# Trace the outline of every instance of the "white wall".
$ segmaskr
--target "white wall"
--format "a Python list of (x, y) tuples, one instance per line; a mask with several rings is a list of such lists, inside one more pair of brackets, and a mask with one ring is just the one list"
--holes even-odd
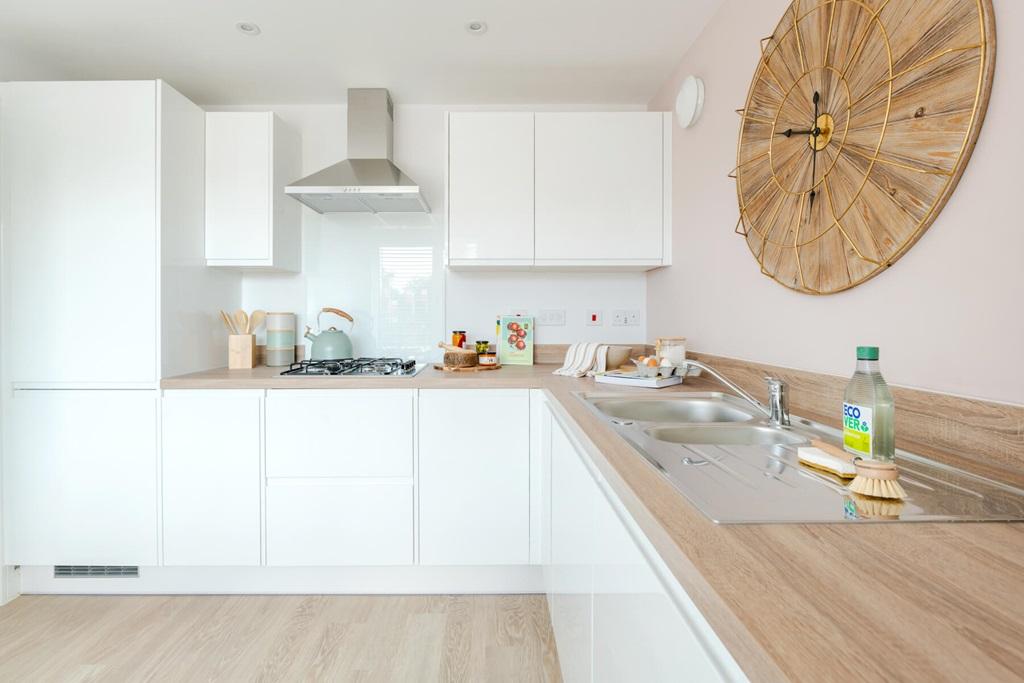
[(856, 344), (880, 345), (883, 372), (891, 383), (1006, 402), (1024, 403), (1024, 233), (1022, 229), (1019, 163), (1024, 146), (1024, 129), (1017, 123), (1024, 98), (1016, 87), (1017, 71), (1024, 62), (1024, 4), (1016, 0), (995, 0), (998, 38), (997, 72), (987, 119), (972, 160), (948, 205), (921, 240), (892, 269), (847, 292), (829, 296), (800, 295), (763, 276), (742, 238), (733, 234), (738, 214), (734, 182), (725, 176), (734, 168), (739, 119), (733, 110), (743, 106), (759, 53), (759, 39), (771, 33), (790, 0), (727, 0), (649, 106), (656, 110), (671, 110), (679, 82), (691, 72), (706, 80), (704, 115), (694, 127), (674, 133), (674, 266), (648, 275), (648, 330), (651, 336), (684, 335), (695, 350), (842, 376), (852, 374)]
[[(474, 109), (563, 110), (575, 109), (622, 110), (624, 106), (480, 107), (429, 105), (396, 106), (395, 162), (420, 185), (433, 212), (428, 215), (388, 216), (385, 224), (373, 216), (336, 214), (323, 216), (303, 207), (303, 269), (298, 275), (248, 273), (243, 280), (243, 307), (298, 312), (300, 328), (313, 322), (317, 309), (336, 305), (357, 318), (353, 334), (356, 354), (375, 355), (394, 353), (430, 358), (437, 356), (436, 341), (449, 338), (451, 329), (466, 329), (472, 338), (494, 340), (494, 317), (521, 308), (534, 315), (543, 309), (565, 310), (567, 325), (558, 327), (542, 326), (538, 329), (537, 343), (565, 343), (584, 340), (638, 342), (646, 340), (646, 327), (611, 327), (610, 314), (614, 308), (639, 310), (643, 319), (646, 282), (644, 273), (607, 275), (596, 273), (565, 274), (528, 272), (502, 273), (447, 273), (443, 266), (444, 231), (445, 111)], [(342, 105), (270, 105), (238, 107), (206, 107), (210, 110), (271, 110), (303, 136), (303, 174), (311, 173), (346, 157), (346, 108)], [(426, 310), (421, 310), (418, 318), (426, 323), (400, 334), (387, 319), (388, 302), (402, 297), (399, 293), (382, 290), (383, 247), (416, 246), (430, 251), (433, 265), (426, 289)], [(588, 309), (606, 310), (606, 324), (597, 328), (583, 324)]]

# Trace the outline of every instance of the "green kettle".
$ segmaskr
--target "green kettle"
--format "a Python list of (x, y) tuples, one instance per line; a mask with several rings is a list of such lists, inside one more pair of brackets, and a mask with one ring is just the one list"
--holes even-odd
[(351, 315), (339, 309), (331, 307), (324, 307), (318, 314), (317, 318), (318, 334), (312, 334), (311, 329), (307, 324), (304, 337), (312, 341), (310, 359), (315, 361), (322, 360), (333, 360), (353, 358), (353, 345), (348, 335), (334, 327), (324, 330), (320, 322), (320, 317), (325, 313), (332, 313), (349, 321), (354, 328), (354, 320)]

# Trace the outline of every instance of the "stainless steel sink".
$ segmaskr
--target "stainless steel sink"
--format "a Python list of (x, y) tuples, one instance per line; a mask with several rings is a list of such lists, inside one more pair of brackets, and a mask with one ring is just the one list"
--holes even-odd
[(624, 398), (593, 401), (593, 405), (601, 412), (608, 416), (622, 420), (631, 420), (653, 422), (715, 423), (726, 422), (743, 422), (753, 420), (755, 414), (720, 398), (695, 398), (681, 397), (661, 400)]
[(804, 444), (810, 443), (807, 437), (795, 432), (763, 425), (710, 425), (699, 424), (649, 428), (647, 434), (657, 440), (677, 444), (762, 446)]
[(582, 392), (576, 396), (662, 474), (688, 500), (716, 523), (813, 523), (961, 521), (1001, 521), (1024, 520), (1024, 491), (902, 451), (897, 451), (902, 484), (909, 497), (903, 501), (884, 501), (862, 497), (847, 490), (846, 482), (799, 464), (797, 448), (815, 438), (838, 445), (842, 436), (837, 430), (794, 416), (790, 427), (773, 426), (743, 401), (728, 394), (709, 392), (644, 396)]

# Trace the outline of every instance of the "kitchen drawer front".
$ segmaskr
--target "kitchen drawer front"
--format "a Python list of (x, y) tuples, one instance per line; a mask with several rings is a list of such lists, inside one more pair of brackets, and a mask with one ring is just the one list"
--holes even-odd
[(414, 533), (413, 488), (412, 483), (378, 482), (296, 482), (271, 481), (267, 488), (267, 564), (273, 566), (353, 566), (412, 565), (414, 560)]
[(414, 417), (414, 391), (402, 389), (344, 390), (273, 390), (269, 392), (266, 405), (266, 465), (268, 477), (411, 477), (413, 473)]

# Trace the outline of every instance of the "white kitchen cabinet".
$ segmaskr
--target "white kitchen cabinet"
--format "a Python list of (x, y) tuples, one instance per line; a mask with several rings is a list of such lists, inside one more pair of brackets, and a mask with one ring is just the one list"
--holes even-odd
[(449, 152), (447, 181), (448, 267), (455, 269), (489, 269), (516, 268), (614, 270), (647, 270), (671, 264), (671, 116), (662, 112), (454, 112), (449, 114)]
[(409, 477), (413, 476), (414, 436), (414, 391), (407, 389), (347, 390), (273, 390), (268, 393), (266, 408), (266, 464), (268, 477)]
[(449, 114), (448, 129), (448, 259), (451, 266), (532, 266), (534, 255), (534, 149), (533, 112), (457, 112)]
[(75, 564), (80, 565), (156, 565), (158, 561), (157, 484), (157, 396), (155, 391), (46, 391), (20, 390), (6, 401), (4, 428), (4, 493), (5, 561), (10, 564), (33, 565)]
[(557, 417), (552, 417), (550, 435), (550, 560), (546, 577), (550, 612), (563, 676), (566, 681), (616, 682), (621, 681), (679, 681), (710, 682), (746, 680), (741, 670), (616, 497), (611, 494), (584, 453), (578, 452)]
[(592, 603), (593, 583), (593, 557), (596, 540), (594, 533), (594, 482), (558, 422), (553, 420), (550, 451), (551, 467), (550, 502), (550, 556), (548, 600), (563, 676), (567, 683), (591, 680), (593, 661)]
[(3, 233), (3, 359), (6, 381), (21, 387), (61, 389), (154, 388), (163, 370), (175, 375), (215, 367), (227, 350), (217, 310), (237, 308), (240, 300), (240, 275), (207, 276), (203, 243), (203, 187), (204, 111), (162, 81), (77, 81), (0, 83), (0, 146), (3, 152), (0, 173), (0, 223)]
[(154, 382), (157, 378), (157, 110), (156, 81), (121, 81), (117, 82), (33, 82), (6, 84), (2, 114), (5, 297), (7, 378), (13, 382)]
[(325, 480), (317, 481), (294, 481), (285, 479), (268, 481), (267, 490), (267, 564), (273, 566), (357, 566), (411, 565), (414, 560), (414, 532), (413, 487), (411, 482)]
[(535, 199), (535, 257), (537, 266), (591, 265), (652, 267), (664, 264), (667, 220), (666, 193), (672, 190), (666, 182), (666, 139), (669, 129), (667, 115), (659, 112), (568, 112), (536, 114)]
[(301, 265), (301, 208), (299, 203), (285, 195), (284, 188), (301, 176), (301, 143), (299, 137), (272, 112), (207, 112), (206, 117), (206, 256), (208, 265), (252, 267), (299, 272)]
[(256, 566), (261, 562), (261, 467), (262, 391), (219, 391), (166, 391), (162, 401), (162, 480), (164, 564), (170, 566)]
[(442, 390), (420, 390), (419, 409), (419, 480), (420, 560), (422, 564), (447, 565), (505, 565), (530, 563), (530, 409), (529, 390)]
[(616, 683), (623, 680), (715, 682), (724, 680), (697, 634), (673, 603), (665, 587), (612, 505), (602, 493), (595, 494), (594, 519), (595, 537), (601, 540), (594, 546), (593, 601), (593, 680), (597, 683)]

